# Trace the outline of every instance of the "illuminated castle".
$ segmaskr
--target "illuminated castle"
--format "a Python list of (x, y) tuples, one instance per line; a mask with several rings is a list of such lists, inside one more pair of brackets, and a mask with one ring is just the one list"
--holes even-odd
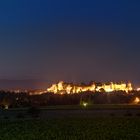
[(66, 93), (68, 94), (79, 93), (88, 91), (95, 92), (103, 92), (101, 91), (107, 92), (120, 91), (124, 91), (128, 93), (128, 92), (133, 90), (132, 85), (131, 83), (118, 83), (120, 84), (111, 82), (108, 84), (97, 84), (93, 83), (89, 85), (77, 85), (65, 83), (62, 81), (61, 80), (58, 84), (54, 84), (49, 88), (47, 90), (48, 92), (52, 92), (56, 94), (59, 93), (57, 94), (62, 94)]

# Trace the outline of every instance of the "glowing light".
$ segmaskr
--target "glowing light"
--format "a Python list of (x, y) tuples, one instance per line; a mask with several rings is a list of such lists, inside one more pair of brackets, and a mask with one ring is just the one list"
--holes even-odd
[(140, 88), (137, 88), (137, 91), (140, 91)]
[(73, 86), (69, 85), (66, 87), (66, 91), (69, 95), (71, 93), (72, 87)]
[(58, 84), (58, 89), (59, 91), (64, 89), (63, 85), (63, 81), (60, 81)]
[(89, 104), (84, 102), (83, 105), (85, 107)]
[(59, 93), (57, 94), (62, 94), (66, 93), (68, 94), (79, 93), (89, 91), (93, 92), (97, 91), (100, 92), (104, 91), (107, 92), (120, 91), (124, 91), (128, 93), (128, 92), (133, 90), (132, 85), (131, 83), (125, 84), (127, 83), (121, 83), (119, 84), (111, 82), (108, 84), (102, 84), (99, 86), (93, 83), (94, 84), (82, 86), (78, 85), (69, 84), (65, 83), (62, 81), (61, 80), (58, 84), (54, 84), (49, 88), (47, 90), (48, 92), (52, 92), (56, 94)]
[(134, 104), (136, 104), (140, 103), (140, 98), (136, 97), (134, 101)]
[(10, 108), (9, 107), (8, 105), (5, 105), (5, 108), (6, 110)]

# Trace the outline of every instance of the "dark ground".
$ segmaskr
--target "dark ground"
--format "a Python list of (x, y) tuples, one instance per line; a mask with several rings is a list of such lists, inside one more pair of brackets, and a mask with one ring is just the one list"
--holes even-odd
[(24, 109), (18, 109), (0, 110), (0, 140), (133, 140), (140, 140), (140, 106), (128, 105), (95, 105), (93, 106), (82, 107), (76, 106), (60, 106), (46, 107), (41, 109), (41, 114), (37, 118), (33, 118), (27, 113), (28, 109), (22, 108)]
[[(84, 107), (78, 106), (53, 106), (41, 108), (40, 111), (39, 118), (45, 119), (56, 118), (61, 118), (68, 117), (66, 118), (73, 117), (79, 117), (77, 116), (84, 117), (105, 117), (112, 116), (116, 117), (131, 116), (140, 116), (140, 105), (95, 105), (91, 106)], [(19, 114), (20, 115), (22, 119), (22, 116), (27, 119), (31, 117), (29, 116), (28, 112), (28, 109), (24, 108), (20, 109), (16, 109), (0, 110), (0, 119), (6, 118), (11, 119), (15, 119), (19, 118)]]

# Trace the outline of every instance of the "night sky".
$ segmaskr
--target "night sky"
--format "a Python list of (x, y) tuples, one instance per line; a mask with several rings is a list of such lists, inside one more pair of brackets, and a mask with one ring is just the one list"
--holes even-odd
[(73, 82), (89, 82), (90, 80), (97, 81), (132, 81), (133, 83), (140, 84), (140, 77), (139, 75), (140, 69), (140, 2), (137, 0), (59, 0), (1, 0), (0, 3), (0, 80), (0, 87), (3, 88), (16, 87), (24, 88), (28, 86), (28, 88), (45, 88), (49, 83), (61, 80)]

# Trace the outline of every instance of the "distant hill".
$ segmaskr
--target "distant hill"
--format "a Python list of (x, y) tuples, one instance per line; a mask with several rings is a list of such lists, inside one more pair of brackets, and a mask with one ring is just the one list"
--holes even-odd
[(49, 83), (45, 80), (28, 79), (24, 80), (12, 80), (4, 79), (0, 79), (0, 89), (7, 89), (5, 90), (10, 89), (46, 89), (48, 87)]

